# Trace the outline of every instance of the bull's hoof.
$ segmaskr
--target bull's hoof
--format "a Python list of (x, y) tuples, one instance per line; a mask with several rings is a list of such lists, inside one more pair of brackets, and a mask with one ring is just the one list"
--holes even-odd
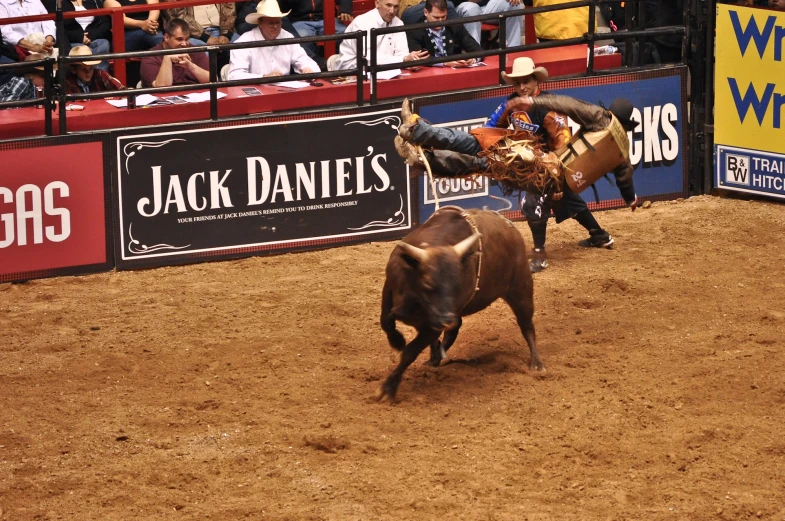
[(391, 347), (397, 351), (403, 351), (406, 345), (405, 337), (398, 331), (396, 330), (388, 334), (388, 341)]
[(376, 400), (380, 403), (388, 402), (391, 403), (397, 401), (395, 400), (397, 389), (393, 389), (388, 386), (383, 384), (378, 390), (375, 396)]
[(534, 360), (532, 360), (529, 367), (531, 371), (542, 372), (546, 372), (546, 369), (542, 361), (538, 359)]
[(428, 364), (433, 367), (439, 367), (442, 361), (447, 358), (447, 355), (443, 348), (441, 341), (437, 340), (436, 342), (438, 345), (438, 350), (432, 346), (431, 350), (431, 354)]

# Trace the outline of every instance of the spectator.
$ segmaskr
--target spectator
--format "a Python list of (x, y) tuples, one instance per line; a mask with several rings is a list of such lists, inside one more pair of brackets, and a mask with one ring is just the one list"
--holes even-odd
[[(579, 7), (535, 14), (534, 19), (536, 36), (540, 41), (559, 40), (582, 37), (588, 30), (589, 7)], [(550, 6), (573, 1), (571, 0), (533, 0), (533, 7), (539, 7)]]
[[(466, 17), (521, 10), (525, 9), (522, 0), (465, 0), (456, 7), (457, 12), (460, 17)], [(521, 45), (522, 29), (522, 16), (506, 17), (506, 41), (507, 47), (516, 47)], [(481, 35), (481, 22), (465, 23), (465, 28), (476, 41), (480, 43)], [(485, 23), (494, 23), (490, 20)]]
[[(400, 0), (376, 0), (376, 8), (355, 18), (345, 31), (349, 32), (364, 31), (369, 32), (366, 42), (365, 57), (370, 59), (370, 28), (399, 27), (404, 25), (396, 15)], [(428, 57), (428, 52), (424, 50), (409, 52), (406, 35), (404, 32), (381, 35), (374, 44), (377, 50), (377, 64), (386, 64), (424, 59)], [(340, 55), (336, 60), (334, 68), (338, 70), (356, 68), (357, 58), (356, 39), (347, 39), (340, 44)]]
[(166, 15), (167, 19), (179, 18), (185, 20), (189, 27), (192, 45), (212, 45), (227, 44), (235, 41), (240, 37), (235, 31), (236, 12), (234, 3), (225, 3), (179, 8), (174, 8), (167, 10)]
[[(94, 54), (105, 54), (111, 52), (111, 19), (107, 16), (91, 16), (86, 12), (84, 17), (68, 19), (64, 20), (65, 33), (71, 47), (82, 45), (88, 45)], [(63, 0), (61, 4), (63, 12), (85, 11), (102, 8), (98, 0)], [(55, 13), (57, 0), (43, 0), (45, 7), (49, 13)], [(104, 61), (96, 67), (108, 71), (108, 62)]]
[[(98, 60), (85, 60), (78, 62), (72, 62), (65, 78), (65, 86), (66, 94), (75, 94), (116, 90), (121, 90), (126, 88), (117, 79), (113, 77), (105, 70), (96, 69), (96, 65), (100, 63)], [(69, 56), (81, 56), (85, 57), (92, 56), (91, 50), (86, 46), (79, 46), (71, 49)]]
[[(25, 56), (31, 53), (36, 53), (52, 55), (55, 47), (56, 28), (54, 21), (46, 21), (19, 23), (0, 26), (0, 32), (4, 41), (18, 48), (21, 55)], [(48, 14), (40, 0), (0, 0), (0, 19), (44, 14)]]
[[(206, 53), (200, 52), (191, 54), (149, 56), (142, 59), (140, 73), (143, 87), (165, 87), (175, 85), (209, 83), (209, 62)], [(182, 19), (175, 18), (169, 20), (165, 25), (164, 40), (151, 50), (186, 48), (190, 46), (189, 25)]]
[[(32, 99), (37, 97), (37, 89), (43, 89), (45, 80), (44, 69), (43, 65), (20, 68), (15, 69), (16, 74), (11, 76), (8, 81), (0, 85), (0, 102), (19, 101), (19, 100)], [(48, 56), (41, 54), (31, 54), (25, 57), (25, 61), (33, 61), (45, 59)]]
[[(255, 12), (259, 2), (249, 1), (247, 2), (239, 2), (235, 3), (237, 13), (236, 32), (241, 35), (256, 28), (257, 24), (250, 24), (245, 21), (246, 16)], [(282, 29), (291, 34), (293, 38), (299, 38), (301, 37), (292, 24), (289, 17), (282, 17)], [(326, 70), (326, 65), (323, 58), (314, 50), (304, 47), (307, 55), (319, 65), (322, 70)]]
[[(254, 1), (249, 1), (245, 2), (236, 2), (236, 18), (235, 31), (239, 36), (256, 28), (258, 24), (250, 24), (245, 21), (245, 18), (250, 14), (256, 13), (258, 2)], [(294, 28), (289, 17), (282, 17), (282, 29), (292, 34), (294, 38), (300, 38), (300, 36)]]
[[(445, 26), (411, 31), (407, 32), (408, 48), (414, 51), (427, 50), (432, 57), (438, 57), (458, 55), (464, 52), (474, 52), (482, 50), (480, 45), (461, 25)], [(424, 15), (427, 22), (445, 21), (448, 17), (447, 4), (446, 0), (425, 0)], [(458, 60), (436, 65), (438, 66), (465, 67), (476, 62), (476, 58), (468, 60)]]
[[(14, 63), (18, 61), (19, 55), (16, 50), (15, 47), (7, 43), (3, 39), (1, 34), (0, 36), (0, 65)], [(6, 70), (0, 70), (0, 85), (1, 85), (10, 79), (14, 74), (13, 70), (8, 69)]]
[[(281, 4), (283, 9), (290, 9), (288, 17), (299, 36), (304, 37), (324, 35), (324, 17), (322, 0), (282, 0)], [(352, 0), (338, 0), (339, 12), (335, 20), (335, 34), (341, 34), (345, 32), (346, 26), (353, 21), (352, 10)], [(316, 43), (311, 43), (301, 44), (310, 57), (317, 54)]]
[[(250, 14), (255, 13), (258, 2), (252, 1), (246, 1), (244, 2), (236, 2), (235, 5), (236, 14), (235, 31), (237, 34), (241, 35), (256, 28), (256, 25), (245, 22), (245, 17)], [(284, 18), (283, 21), (283, 29), (291, 33), (292, 31), (288, 28), (291, 27), (290, 21), (287, 28), (288, 19)]]
[[(662, 0), (658, 3), (654, 25), (655, 27), (684, 25), (684, 4), (683, 0)], [(654, 37), (654, 43), (657, 49), (661, 63), (681, 63), (683, 35), (662, 35)]]
[[(318, 65), (308, 56), (299, 44), (285, 45), (232, 50), (228, 78), (230, 80), (288, 75), (293, 67), (296, 73), (307, 74), (320, 71)], [(291, 34), (282, 30), (282, 18), (289, 13), (281, 13), (277, 0), (264, 0), (258, 3), (256, 12), (245, 17), (248, 23), (257, 23), (257, 28), (244, 34), (238, 39), (237, 43), (293, 38)]]
[[(419, 23), (423, 23), (427, 20), (424, 14), (425, 8), (425, 0), (414, 5), (412, 5), (404, 9), (402, 13), (399, 13), (401, 21), (406, 25), (410, 25)], [(447, 19), (451, 20), (459, 18), (459, 16), (452, 1), (446, 1), (447, 7)]]
[[(124, 14), (125, 51), (129, 52), (147, 50), (157, 45), (163, 40), (163, 36), (159, 28), (159, 22), (160, 10), (152, 10), (145, 12), (139, 12)], [(104, 0), (104, 8), (110, 8), (127, 7), (139, 5), (143, 5), (146, 1), (140, 0)], [(158, 0), (146, 0), (147, 4), (159, 4)]]

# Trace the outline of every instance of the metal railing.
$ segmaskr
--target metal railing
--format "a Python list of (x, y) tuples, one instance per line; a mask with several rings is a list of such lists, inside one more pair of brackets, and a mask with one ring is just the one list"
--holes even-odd
[[(374, 28), (370, 30), (370, 40), (376, 41), (377, 36), (435, 27), (462, 25), (466, 23), (498, 20), (499, 48), (461, 54), (461, 59), (482, 58), (489, 56), (499, 56), (499, 83), (503, 83), (501, 73), (506, 70), (507, 63), (506, 56), (510, 53), (540, 49), (564, 47), (583, 43), (588, 46), (587, 70), (586, 75), (595, 75), (601, 73), (595, 69), (595, 42), (608, 39), (629, 41), (643, 37), (654, 37), (662, 35), (681, 34), (684, 40), (686, 31), (684, 26), (673, 26), (645, 29), (631, 30), (627, 29), (610, 33), (606, 32), (596, 33), (596, 7), (602, 4), (619, 2), (617, 0), (578, 0), (543, 7), (529, 7), (524, 10), (510, 11), (441, 21), (384, 28)], [(529, 16), (581, 7), (589, 7), (588, 26), (590, 31), (579, 37), (561, 40), (544, 41), (536, 43), (507, 47), (506, 40), (506, 18), (518, 16)], [(371, 78), (371, 104), (377, 103), (377, 73), (407, 67), (425, 66), (454, 61), (456, 56), (432, 58), (401, 63), (377, 65), (377, 49), (375, 45), (370, 48), (370, 63), (365, 67)], [(642, 64), (628, 61), (627, 65), (617, 68), (603, 70), (601, 74), (613, 74), (622, 71), (638, 70)], [(631, 0), (631, 8), (643, 0)]]
[[(115, 67), (125, 64), (125, 60), (153, 56), (205, 52), (209, 55), (209, 82), (197, 86), (210, 91), (210, 120), (218, 120), (218, 105), (217, 88), (222, 87), (268, 84), (294, 79), (301, 80), (355, 76), (357, 84), (357, 105), (361, 106), (364, 101), (363, 90), (366, 72), (370, 75), (371, 105), (378, 103), (377, 86), (377, 74), (382, 71), (443, 63), (455, 60), (455, 55), (400, 63), (378, 64), (376, 38), (388, 34), (443, 26), (462, 25), (469, 22), (498, 21), (499, 48), (460, 54), (461, 59), (482, 58), (499, 55), (499, 72), (498, 83), (503, 83), (501, 73), (507, 69), (507, 54), (512, 52), (563, 47), (579, 44), (588, 44), (587, 75), (610, 74), (648, 68), (630, 61), (629, 51), (626, 63), (622, 67), (597, 71), (594, 67), (594, 42), (607, 39), (624, 40), (628, 48), (631, 40), (641, 41), (645, 38), (662, 35), (681, 34), (684, 42), (685, 29), (682, 25), (640, 30), (628, 29), (611, 33), (596, 33), (595, 6), (616, 0), (578, 0), (568, 3), (420, 24), (370, 30), (370, 37), (374, 42), (367, 58), (360, 52), (354, 68), (346, 70), (229, 81), (220, 81), (217, 63), (217, 53), (230, 50), (318, 42), (330, 43), (350, 38), (356, 39), (357, 49), (365, 49), (366, 32), (360, 32), (268, 41), (214, 45), (150, 51), (124, 52), (124, 39), (114, 43), (123, 50), (94, 56), (98, 60), (114, 60)], [(44, 64), (47, 79), (43, 91), (44, 97), (34, 100), (0, 103), (0, 108), (44, 105), (45, 134), (52, 135), (52, 110), (57, 99), (60, 135), (67, 133), (67, 103), (71, 101), (117, 97), (127, 97), (129, 109), (135, 106), (135, 97), (144, 94), (168, 93), (195, 89), (196, 85), (183, 85), (76, 94), (65, 94), (65, 74), (70, 64), (83, 61), (85, 57), (71, 57), (67, 55), (62, 18), (75, 18), (83, 12), (57, 12), (59, 55), (57, 59), (57, 82), (50, 81), (55, 59), (49, 58), (42, 61), (0, 65), (0, 70)], [(525, 16), (576, 8), (589, 7), (589, 31), (581, 37), (507, 47), (505, 20), (513, 16)], [(216, 2), (209, 0), (187, 0), (143, 5), (124, 8), (90, 10), (90, 14), (98, 15), (107, 13), (113, 16), (113, 23), (122, 26), (124, 13), (210, 4)], [(52, 14), (2, 20), (3, 24), (24, 21), (46, 20), (56, 16)], [(628, 3), (628, 14), (642, 0), (633, 0)]]

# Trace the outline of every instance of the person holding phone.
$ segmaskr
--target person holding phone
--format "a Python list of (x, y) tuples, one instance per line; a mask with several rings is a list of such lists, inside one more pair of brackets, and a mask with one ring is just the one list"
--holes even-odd
[[(404, 23), (396, 16), (401, 0), (376, 0), (375, 8), (370, 11), (356, 17), (347, 28), (345, 32), (368, 31), (365, 48), (358, 51), (356, 40), (350, 38), (343, 41), (340, 46), (340, 54), (335, 58), (332, 66), (334, 70), (344, 70), (356, 68), (358, 55), (363, 56), (370, 60), (370, 47), (371, 43), (370, 32), (371, 28), (401, 27)], [(427, 50), (410, 51), (405, 32), (378, 35), (374, 43), (377, 50), (377, 64), (389, 64), (393, 63), (415, 61), (428, 58), (429, 54)], [(332, 62), (328, 61), (328, 66)]]
[[(461, 25), (452, 25), (411, 31), (407, 32), (408, 48), (413, 51), (427, 50), (430, 57), (439, 57), (459, 55), (463, 52), (474, 52), (483, 50), (480, 45)], [(426, 0), (424, 9), (425, 21), (430, 22), (446, 21), (448, 17), (448, 8), (446, 0)], [(458, 68), (467, 67), (476, 63), (479, 59), (470, 59), (466, 60), (458, 59), (457, 60), (435, 65)]]
[[(174, 85), (197, 84), (209, 82), (209, 64), (207, 54), (199, 51), (199, 53), (187, 53), (174, 55), (152, 56), (142, 58), (140, 72), (143, 87), (165, 87)], [(168, 20), (165, 26), (164, 40), (151, 50), (187, 48), (191, 46), (190, 42), (189, 27), (186, 21), (178, 18)]]

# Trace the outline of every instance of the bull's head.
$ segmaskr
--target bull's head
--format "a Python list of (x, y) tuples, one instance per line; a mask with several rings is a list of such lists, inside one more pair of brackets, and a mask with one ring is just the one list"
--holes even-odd
[(440, 331), (454, 327), (465, 302), (461, 298), (465, 293), (463, 271), (466, 262), (473, 252), (473, 246), (481, 236), (478, 232), (453, 246), (439, 246), (420, 248), (401, 241), (397, 242), (402, 251), (402, 257), (408, 267), (414, 272), (415, 288), (426, 310), (431, 327)]

